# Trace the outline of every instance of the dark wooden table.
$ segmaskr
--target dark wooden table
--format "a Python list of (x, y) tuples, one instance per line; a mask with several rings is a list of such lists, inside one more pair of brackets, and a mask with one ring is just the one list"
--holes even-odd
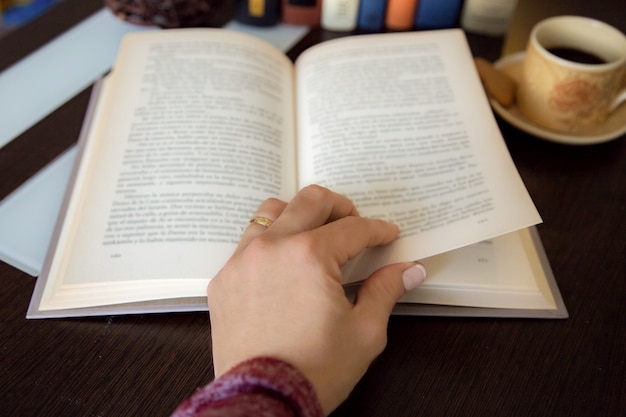
[[(527, 320), (391, 317), (388, 347), (334, 416), (626, 416), (626, 302), (625, 298), (626, 218), (626, 141), (622, 138), (600, 145), (580, 147), (560, 145), (536, 139), (500, 121), (500, 125), (516, 164), (545, 222), (538, 228), (571, 317), (566, 320)], [(30, 321), (24, 319), (35, 279), (0, 261), (0, 416), (167, 416), (183, 398), (212, 379), (209, 320), (206, 313)], [(89, 88), (0, 150), (0, 199), (5, 196), (76, 141), (88, 99)], [(103, 6), (101, 0), (65, 0), (44, 17), (0, 39), (0, 71)], [(598, 17), (626, 31), (626, 11), (622, 0), (600, 1), (564, 1), (523, 0), (511, 26), (519, 39), (538, 18), (554, 14), (581, 14)], [(505, 43), (500, 39), (470, 36), (474, 53), (496, 59)], [(335, 35), (317, 29), (290, 53), (293, 59), (304, 47)]]

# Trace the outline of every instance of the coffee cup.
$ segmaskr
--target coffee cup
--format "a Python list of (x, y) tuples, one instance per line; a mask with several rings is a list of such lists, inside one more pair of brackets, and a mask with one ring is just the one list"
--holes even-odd
[(621, 103), (626, 100), (626, 36), (617, 29), (607, 24), (590, 18), (575, 16), (557, 16), (539, 22), (532, 29), (527, 47), (517, 94), (517, 101), (519, 109), (530, 121), (542, 127), (565, 133), (580, 133), (602, 124)]

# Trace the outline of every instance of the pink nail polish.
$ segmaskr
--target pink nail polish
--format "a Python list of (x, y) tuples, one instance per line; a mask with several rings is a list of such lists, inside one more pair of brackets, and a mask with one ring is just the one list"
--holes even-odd
[(406, 291), (409, 291), (414, 289), (424, 281), (427, 275), (426, 268), (421, 264), (417, 263), (412, 266), (404, 271), (402, 275), (403, 284)]

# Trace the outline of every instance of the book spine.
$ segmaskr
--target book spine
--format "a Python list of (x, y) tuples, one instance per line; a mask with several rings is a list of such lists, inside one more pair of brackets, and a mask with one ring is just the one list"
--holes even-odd
[(246, 24), (258, 26), (271, 26), (277, 24), (280, 20), (280, 0), (237, 0), (236, 6), (235, 19), (240, 22)]
[(387, 4), (387, 0), (361, 0), (361, 4), (359, 10), (357, 25), (358, 28), (367, 31), (379, 31), (383, 29), (385, 24), (385, 15)]
[(418, 0), (388, 0), (385, 22), (385, 25), (388, 29), (401, 31), (404, 30), (412, 30), (417, 8)]
[(333, 31), (351, 31), (356, 29), (359, 6), (359, 0), (323, 0), (322, 5), (321, 24), (322, 28)]
[(458, 27), (463, 1), (464, 0), (420, 0), (417, 11), (415, 15), (415, 19), (414, 26), (418, 29), (438, 29)]
[(321, 10), (322, 0), (282, 0), (282, 21), (287, 24), (313, 26), (319, 25), (321, 18)]

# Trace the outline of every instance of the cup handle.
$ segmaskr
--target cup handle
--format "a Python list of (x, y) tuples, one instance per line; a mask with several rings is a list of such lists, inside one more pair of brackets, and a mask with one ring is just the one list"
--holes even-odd
[(621, 90), (620, 92), (615, 98), (611, 104), (609, 108), (609, 113), (611, 113), (625, 101), (626, 101), (626, 72), (624, 72), (623, 75), (621, 86)]
[(610, 106), (609, 109), (609, 113), (611, 113), (621, 104), (625, 101), (626, 101), (626, 88), (624, 88), (617, 96), (613, 101)]

